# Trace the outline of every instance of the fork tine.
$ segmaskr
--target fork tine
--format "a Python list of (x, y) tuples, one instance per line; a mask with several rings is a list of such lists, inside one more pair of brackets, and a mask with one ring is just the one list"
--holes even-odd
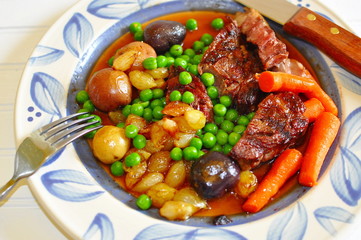
[(58, 125), (72, 118), (82, 115), (89, 113), (87, 112), (79, 112), (81, 113), (76, 113), (65, 117), (57, 120), (46, 125), (38, 129), (41, 135), (42, 134), (48, 131), (57, 125)]
[(63, 131), (59, 132), (59, 133), (48, 138), (47, 141), (48, 141), (52, 144), (50, 145), (54, 145), (55, 143), (68, 135), (88, 126), (93, 125), (99, 123), (99, 121), (95, 121), (93, 122), (88, 122), (81, 124), (78, 125)]
[[(79, 119), (67, 122), (60, 125), (55, 126), (52, 128), (46, 131), (41, 134), (45, 139), (46, 140), (48, 139), (59, 132), (67, 128), (69, 128), (74, 125), (84, 122), (85, 122), (94, 118), (93, 116), (89, 116), (89, 117)], [(90, 123), (89, 125), (91, 125)]]
[(82, 136), (90, 132), (101, 128), (102, 127), (104, 126), (100, 125), (92, 128), (86, 129), (85, 129), (74, 134), (70, 135), (69, 136), (59, 140), (56, 142), (55, 142), (52, 144), (57, 150), (62, 148), (68, 144), (76, 139), (81, 137)]

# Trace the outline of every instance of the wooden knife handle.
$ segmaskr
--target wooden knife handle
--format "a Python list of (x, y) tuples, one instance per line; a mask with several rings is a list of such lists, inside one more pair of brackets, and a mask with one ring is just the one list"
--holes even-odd
[(313, 44), (341, 66), (355, 75), (361, 78), (361, 38), (360, 38), (341, 27), (335, 24), (323, 17), (306, 8), (301, 8), (283, 27), (285, 31), (295, 36), (305, 40)]

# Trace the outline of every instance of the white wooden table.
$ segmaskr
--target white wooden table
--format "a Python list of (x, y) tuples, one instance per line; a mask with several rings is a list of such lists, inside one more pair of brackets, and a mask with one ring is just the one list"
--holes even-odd
[[(13, 169), (15, 151), (14, 126), (14, 106), (16, 95), (17, 87), (27, 60), (35, 46), (49, 28), (64, 12), (79, 0), (72, 0), (52, 1), (44, 0), (0, 0), (0, 124), (0, 185), (2, 185), (11, 177)], [(0, 240), (15, 240), (50, 239), (54, 240), (67, 239), (64, 233), (57, 229), (44, 213), (34, 199), (26, 184), (26, 181), (22, 181), (17, 190), (10, 198), (7, 202), (0, 207)], [(349, 27), (359, 36), (361, 36), (361, 1), (357, 0), (318, 0), (345, 21)], [(348, 239), (361, 239), (361, 227), (352, 230)], [(361, 220), (355, 225), (361, 226)]]

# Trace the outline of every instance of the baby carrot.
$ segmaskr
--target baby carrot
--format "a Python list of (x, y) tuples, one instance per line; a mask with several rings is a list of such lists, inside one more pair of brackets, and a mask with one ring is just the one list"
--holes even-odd
[(334, 115), (328, 112), (323, 112), (315, 122), (312, 130), (310, 139), (307, 147), (305, 152), (300, 172), (299, 181), (300, 184), (311, 187), (317, 184), (317, 179), (322, 165), (330, 147), (335, 139), (339, 129), (340, 125), (340, 120)]
[(317, 83), (312, 79), (302, 77), (295, 75), (287, 74), (289, 73), (277, 72), (265, 71), (258, 75), (258, 80), (260, 89), (265, 92), (283, 91), (302, 92), (308, 92), (312, 90)]
[(310, 123), (315, 121), (320, 115), (321, 113), (325, 111), (325, 109), (322, 104), (319, 100), (315, 98), (312, 98), (304, 102), (306, 109), (306, 110), (303, 114), (304, 116), (308, 118)]
[(265, 176), (260, 183), (257, 189), (253, 192), (242, 206), (243, 210), (249, 212), (253, 213), (257, 212), (263, 208), (269, 201), (279, 190), (287, 180), (292, 176), (300, 169), (302, 158), (302, 154), (298, 150), (294, 149), (287, 149), (276, 159), (268, 173)]
[(309, 98), (317, 98), (321, 102), (324, 107), (326, 111), (330, 112), (336, 116), (338, 115), (338, 110), (335, 104), (331, 98), (323, 90), (317, 83), (314, 79), (302, 77), (299, 76), (281, 72), (275, 72), (265, 71), (258, 75), (257, 76), (259, 84), (260, 89), (265, 92), (284, 91), (290, 91), (298, 93), (304, 93)]

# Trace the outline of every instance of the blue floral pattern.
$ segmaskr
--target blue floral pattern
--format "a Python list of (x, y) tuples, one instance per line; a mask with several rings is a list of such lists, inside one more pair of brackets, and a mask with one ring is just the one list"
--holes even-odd
[(100, 240), (111, 240), (115, 239), (114, 236), (114, 228), (110, 220), (106, 215), (102, 213), (98, 213), (95, 217), (87, 230), (83, 236), (83, 240), (94, 239), (94, 237), (99, 231), (100, 233)]
[[(63, 200), (73, 202), (78, 202), (89, 201), (98, 197), (104, 193), (104, 191), (100, 191), (94, 190), (93, 191), (91, 187), (96, 186), (95, 182), (89, 179), (83, 172), (72, 170), (64, 170), (60, 169), (62, 170), (51, 171), (44, 174), (41, 178), (43, 184), (48, 191), (53, 195)], [(90, 186), (91, 189), (85, 189), (81, 186)]]
[(203, 240), (216, 240), (220, 239), (229, 240), (245, 240), (246, 238), (239, 234), (235, 232), (229, 230), (217, 228), (210, 228), (206, 229), (202, 228), (197, 228), (185, 229), (174, 225), (157, 224), (149, 227), (141, 231), (133, 240), (175, 240), (173, 239), (182, 240), (196, 239)]
[(337, 231), (332, 222), (332, 221), (336, 221), (346, 223), (352, 223), (354, 219), (354, 214), (353, 214), (342, 208), (338, 207), (325, 206), (325, 207), (318, 208), (314, 213), (315, 216), (317, 220), (325, 230), (331, 234), (332, 236), (336, 236)]
[[(65, 58), (80, 62), (97, 39), (94, 39), (95, 27), (93, 19), (122, 21), (139, 10), (156, 7), (160, 11), (166, 11), (170, 9), (192, 9), (204, 6), (201, 1), (153, 0), (94, 0), (89, 3), (81, 3), (83, 9), (79, 9), (66, 17), (62, 30), (63, 45), (52, 45), (45, 42), (38, 45), (28, 62), (31, 69), (30, 96), (33, 104), (26, 103), (25, 112), (33, 114), (24, 120), (28, 123), (33, 123), (46, 115), (50, 117), (50, 121), (62, 117), (66, 95), (66, 83), (70, 79), (62, 79), (47, 68), (42, 68), (41, 72), (38, 67), (48, 67), (61, 62)], [(267, 231), (266, 239), (302, 239), (307, 236), (308, 226), (311, 221), (317, 221), (320, 228), (325, 230), (328, 234), (335, 236), (338, 231), (334, 223), (339, 222), (351, 225), (355, 217), (352, 212), (345, 208), (358, 206), (361, 195), (361, 162), (360, 158), (361, 140), (361, 106), (351, 112), (347, 117), (342, 127), (339, 154), (330, 172), (330, 180), (336, 196), (344, 202), (345, 206), (321, 206), (312, 213), (308, 212), (307, 206), (299, 200), (292, 208), (288, 208), (276, 216), (269, 216), (273, 219)], [(40, 175), (41, 182), (48, 193), (52, 196), (69, 204), (90, 203), (106, 195), (106, 191), (99, 190), (98, 185), (88, 174), (77, 170), (63, 169), (54, 169), (50, 166), (64, 151), (60, 152), (43, 165), (48, 168)], [(247, 233), (241, 235), (237, 231), (217, 227), (201, 228), (169, 224), (150, 224), (137, 232), (133, 239), (246, 239)], [(98, 235), (102, 239), (119, 239), (118, 231), (114, 230), (114, 224), (117, 220), (114, 216), (99, 209), (95, 209), (94, 217), (85, 230), (81, 235), (83, 239), (93, 239)], [(330, 67), (341, 82), (343, 87), (361, 96), (361, 80), (341, 68), (336, 63), (331, 63)], [(230, 0), (215, 1), (211, 0), (207, 2), (207, 10), (212, 6), (224, 10), (231, 9), (236, 10), (241, 6)], [(311, 1), (297, 1), (303, 6), (312, 7)], [(316, 11), (331, 20), (326, 14)], [(158, 6), (162, 1), (166, 7)], [(169, 8), (173, 2), (176, 7)], [(109, 24), (109, 29), (115, 26)], [(124, 226), (125, 230), (130, 226)]]
[(68, 49), (74, 56), (78, 58), (82, 55), (84, 50), (87, 48), (93, 37), (93, 29), (91, 24), (83, 15), (79, 13), (75, 13), (69, 21), (65, 26), (63, 31), (63, 35), (64, 41)]
[(351, 206), (356, 206), (358, 202), (361, 197), (361, 160), (358, 154), (361, 148), (361, 124), (360, 120), (361, 116), (361, 108), (357, 108), (347, 117), (342, 127), (341, 132), (342, 137), (340, 143), (340, 153), (341, 157), (336, 161), (334, 167), (332, 168), (330, 176), (332, 185), (335, 191), (340, 198), (347, 204)]

